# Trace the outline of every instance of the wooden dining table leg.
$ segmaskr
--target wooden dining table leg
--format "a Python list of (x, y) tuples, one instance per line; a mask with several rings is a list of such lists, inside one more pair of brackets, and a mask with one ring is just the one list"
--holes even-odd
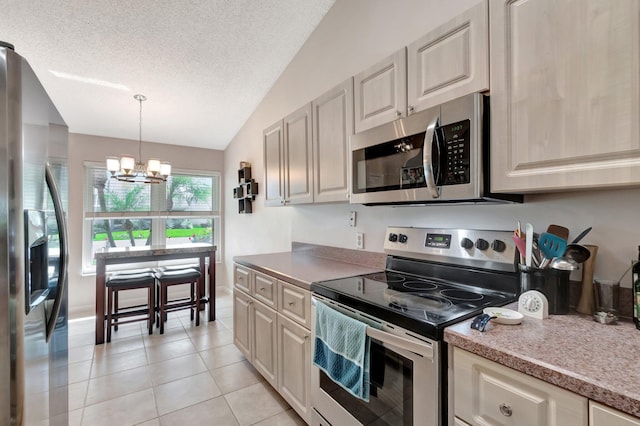
[(95, 343), (96, 345), (104, 343), (105, 322), (105, 302), (106, 268), (105, 260), (98, 258), (96, 261), (96, 294), (95, 301), (96, 299), (95, 310)]
[[(202, 254), (199, 258), (200, 273), (200, 277), (198, 281), (198, 294), (201, 301), (206, 297), (205, 287), (206, 277), (206, 265), (205, 261), (206, 257), (206, 254)], [(201, 303), (199, 308), (199, 312), (200, 311), (205, 309), (205, 304)]]
[(210, 252), (209, 261), (209, 321), (215, 321), (216, 300), (215, 291), (215, 266), (216, 260), (215, 253), (215, 249)]

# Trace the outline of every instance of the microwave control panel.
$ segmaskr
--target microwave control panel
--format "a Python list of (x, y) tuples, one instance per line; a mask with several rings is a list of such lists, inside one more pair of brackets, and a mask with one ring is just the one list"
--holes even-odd
[(447, 185), (466, 184), (470, 183), (470, 119), (458, 122), (441, 126), (440, 130), (444, 140), (443, 146), (445, 159), (442, 174), (442, 185)]

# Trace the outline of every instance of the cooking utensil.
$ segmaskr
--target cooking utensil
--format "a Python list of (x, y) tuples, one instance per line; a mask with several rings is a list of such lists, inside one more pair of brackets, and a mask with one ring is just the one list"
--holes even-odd
[(520, 254), (521, 262), (521, 264), (524, 258), (525, 258), (526, 248), (526, 242), (522, 238), (517, 236), (515, 234), (511, 236), (516, 245)]
[(527, 223), (525, 227), (525, 233), (526, 231), (525, 240), (525, 263), (527, 267), (531, 267), (532, 250), (533, 244), (533, 227), (531, 223)]
[(567, 245), (563, 257), (568, 258), (578, 263), (582, 263), (590, 258), (591, 254), (588, 248), (582, 245), (572, 243)]
[(556, 235), (545, 232), (540, 235), (538, 242), (538, 246), (540, 250), (544, 256), (544, 258), (540, 266), (545, 268), (552, 258), (562, 256), (565, 252), (567, 246), (566, 242), (567, 241)]
[(592, 229), (592, 227), (588, 227), (588, 228), (584, 230), (570, 243), (575, 244), (576, 244), (584, 238)]
[(569, 236), (569, 229), (565, 227), (558, 225), (553, 224), (549, 225), (546, 232), (557, 236), (567, 241)]
[(550, 268), (558, 270), (568, 270), (570, 271), (577, 270), (579, 267), (578, 263), (573, 260), (569, 258), (561, 257), (557, 257), (552, 259), (549, 265)]

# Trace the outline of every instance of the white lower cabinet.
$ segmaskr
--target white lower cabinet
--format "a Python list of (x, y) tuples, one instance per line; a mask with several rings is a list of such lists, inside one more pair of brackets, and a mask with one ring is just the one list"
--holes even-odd
[(453, 364), (454, 388), (454, 413), (457, 418), (471, 425), (484, 426), (488, 425), (523, 426), (588, 426), (588, 399), (550, 384), (454, 347)]
[(254, 302), (252, 298), (241, 291), (234, 289), (233, 298), (234, 342), (237, 347), (250, 362), (252, 361), (252, 342), (253, 328), (251, 324), (251, 316), (252, 305)]
[(259, 302), (253, 303), (253, 317), (254, 333), (253, 364), (258, 371), (263, 375), (272, 386), (277, 387), (277, 377), (276, 373), (277, 365), (277, 312), (263, 305)]
[(640, 419), (621, 412), (593, 401), (589, 401), (589, 426), (640, 426)]
[(312, 346), (310, 328), (310, 291), (282, 281), (263, 273), (238, 265), (234, 265), (236, 280), (233, 296), (234, 342), (237, 347), (252, 364), (306, 422), (310, 423), (311, 411), (310, 392), (311, 356)]
[(310, 376), (311, 354), (311, 334), (309, 330), (280, 315), (278, 315), (278, 379), (279, 385), (278, 390), (283, 397), (296, 411), (304, 419), (309, 423), (311, 406), (310, 401)]

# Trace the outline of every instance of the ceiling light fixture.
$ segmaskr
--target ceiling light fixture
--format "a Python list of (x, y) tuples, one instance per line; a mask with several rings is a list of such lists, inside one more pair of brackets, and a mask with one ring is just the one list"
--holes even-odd
[(106, 161), (107, 165), (107, 170), (111, 173), (111, 177), (120, 181), (136, 183), (151, 183), (155, 184), (166, 181), (171, 172), (171, 165), (167, 162), (162, 162), (157, 159), (149, 159), (147, 163), (142, 162), (142, 157), (141, 153), (142, 145), (142, 102), (148, 99), (143, 95), (137, 94), (133, 97), (140, 103), (139, 116), (139, 153), (137, 162), (133, 156), (129, 155), (122, 155), (119, 160), (117, 157), (108, 157)]

